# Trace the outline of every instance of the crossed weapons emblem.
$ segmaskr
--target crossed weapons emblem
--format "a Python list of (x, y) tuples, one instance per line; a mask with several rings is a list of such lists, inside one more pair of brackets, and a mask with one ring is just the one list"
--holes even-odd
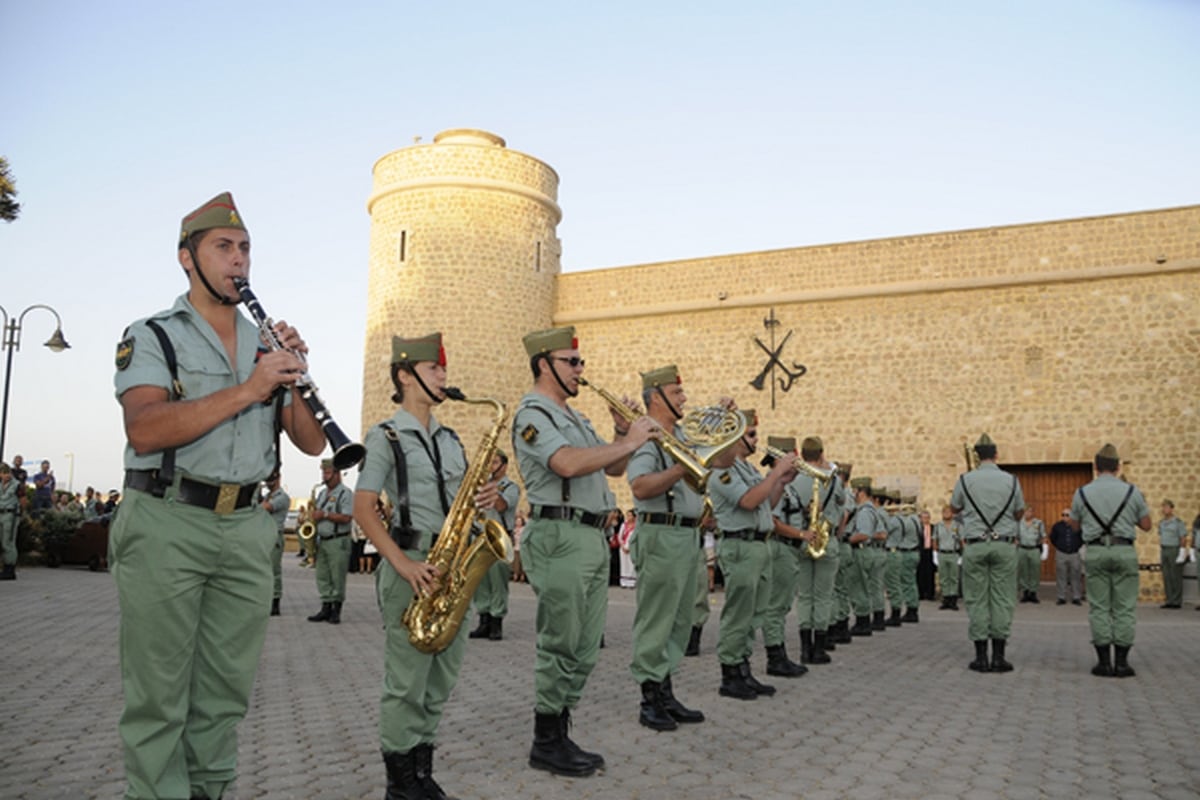
[[(750, 381), (750, 385), (761, 392), (769, 378), (772, 382), (772, 408), (774, 408), (774, 394), (776, 381), (781, 391), (788, 392), (797, 380), (807, 373), (807, 366), (794, 361), (788, 366), (780, 356), (793, 333), (790, 329), (776, 348), (774, 344), (774, 330), (781, 322), (775, 318), (773, 308), (770, 317), (764, 320), (764, 325), (771, 333), (771, 347), (755, 336), (754, 343), (768, 356), (768, 360), (754, 379)], [(777, 377), (773, 374), (777, 368), (782, 371), (784, 377)]]

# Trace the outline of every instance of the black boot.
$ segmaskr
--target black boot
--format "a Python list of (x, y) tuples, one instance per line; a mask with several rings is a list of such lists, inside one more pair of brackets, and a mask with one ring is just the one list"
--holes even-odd
[(799, 631), (801, 646), (801, 664), (807, 664), (812, 663), (813, 641), (813, 630), (802, 628)]
[(740, 664), (729, 665), (721, 664), (722, 679), (719, 690), (721, 696), (731, 697), (742, 700), (755, 700), (759, 694), (747, 684), (742, 676)]
[(1029, 593), (1029, 599), (1031, 603), (1036, 604), (1040, 604), (1040, 600), (1036, 590)]
[(565, 707), (559, 715), (561, 733), (565, 746), (570, 753), (588, 763), (596, 770), (603, 770), (606, 766), (605, 758), (598, 753), (582, 750), (570, 737), (571, 718), (569, 709)]
[(856, 615), (856, 621), (854, 626), (850, 629), (849, 633), (853, 636), (872, 636), (872, 629), (869, 615)]
[(280, 616), (281, 613), (280, 608), (280, 598), (273, 598), (270, 612), (270, 616)]
[(810, 663), (815, 664), (823, 664), (830, 663), (832, 659), (826, 652), (830, 647), (828, 643), (828, 638), (827, 631), (818, 631), (813, 632), (814, 640)]
[(698, 656), (700, 653), (700, 643), (702, 628), (701, 626), (693, 626), (690, 635), (689, 640), (684, 653), (685, 656)]
[[(837, 649), (835, 642), (838, 635), (839, 622), (831, 622), (828, 627), (822, 648), (824, 651), (831, 652)], [(816, 632), (814, 632), (814, 645), (816, 641)]]
[(1128, 663), (1128, 654), (1131, 646), (1114, 645), (1115, 657), (1113, 671), (1113, 675), (1119, 678), (1132, 677), (1136, 674), (1134, 670)]
[(417, 779), (415, 763), (412, 752), (390, 752), (384, 751), (383, 756), (387, 773), (387, 786), (384, 800), (426, 800), (428, 796)]
[(912, 623), (919, 623), (918, 608), (916, 607), (910, 607), (906, 609), (901, 622)]
[(955, 611), (959, 610), (958, 601), (958, 596), (951, 595), (951, 610), (955, 610)]
[(481, 612), (479, 616), (479, 622), (477, 627), (469, 632), (468, 637), (472, 639), (488, 638), (490, 631), (491, 614)]
[(887, 626), (884, 617), (884, 612), (882, 610), (873, 612), (870, 623), (871, 630), (881, 632), (885, 631)]
[(767, 673), (774, 676), (787, 677), (800, 677), (809, 671), (802, 665), (791, 661), (786, 652), (786, 645), (782, 644), (767, 647)]
[(1006, 640), (1002, 639), (992, 639), (992, 648), (993, 652), (990, 671), (995, 672), (1007, 672), (1013, 670), (1013, 665), (1004, 659)]
[(567, 746), (560, 714), (546, 714), (535, 712), (535, 733), (529, 759), (530, 767), (569, 777), (584, 777), (592, 775), (596, 768), (590, 761), (571, 751)]
[(327, 602), (323, 602), (320, 611), (313, 615), (308, 617), (307, 620), (311, 622), (322, 622), (327, 621), (330, 617), (332, 609), (332, 603)]
[(7, 563), (0, 572), (0, 580), (16, 580), (15, 566)]
[(341, 618), (341, 611), (343, 603), (340, 601), (331, 602), (331, 607), (328, 619), (327, 621), (332, 624), (340, 624)]
[(941, 603), (939, 606), (939, 610), (951, 610), (951, 596), (947, 595), (943, 595)]
[(656, 681), (644, 681), (641, 685), (642, 700), (640, 707), (639, 722), (644, 726), (659, 731), (671, 731), (677, 729), (678, 724), (665, 708), (661, 697), (661, 684)]
[(416, 746), (411, 752), (414, 764), (416, 780), (425, 793), (423, 796), (429, 800), (455, 800), (448, 797), (444, 791), (432, 777), (433, 768), (432, 764), (434, 747), (430, 742)]
[(502, 627), (503, 617), (492, 616), (490, 620), (489, 632), (487, 638), (491, 641), (501, 641), (503, 638), (503, 634)]
[(854, 642), (849, 625), (849, 618), (838, 621), (836, 632), (833, 639), (836, 643), (845, 645)]
[(1103, 677), (1112, 677), (1114, 674), (1111, 659), (1111, 647), (1108, 645), (1094, 645), (1095, 650), (1098, 658), (1098, 663), (1092, 668), (1091, 673), (1096, 676)]
[(976, 658), (968, 665), (971, 670), (979, 672), (990, 672), (990, 667), (987, 655), (987, 640), (974, 641), (975, 652)]
[(1024, 603), (1029, 602), (1029, 591), (1022, 591), (1019, 599), (1019, 603)]
[(892, 606), (890, 617), (883, 623), (888, 627), (900, 627), (902, 623), (901, 612), (900, 608)]
[(757, 694), (769, 696), (774, 695), (776, 690), (773, 686), (761, 683), (752, 674), (750, 664), (748, 658), (739, 664), (739, 667), (743, 681)]
[(661, 683), (661, 695), (663, 706), (673, 719), (679, 723), (699, 723), (705, 720), (704, 714), (697, 710), (689, 709), (674, 697), (670, 675)]

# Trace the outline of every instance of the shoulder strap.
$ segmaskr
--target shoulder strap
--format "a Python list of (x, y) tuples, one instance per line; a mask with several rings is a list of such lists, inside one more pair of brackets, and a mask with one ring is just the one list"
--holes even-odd
[(383, 422), (381, 426), (393, 452), (397, 481), (397, 494), (395, 498), (395, 505), (399, 512), (401, 526), (404, 532), (412, 531), (409, 501), (406, 460), (399, 442), (399, 431), (389, 422)]
[[(570, 482), (568, 478), (563, 477), (561, 480), (561, 497), (563, 506), (569, 504), (570, 496)], [(537, 411), (545, 415), (550, 422), (557, 430), (557, 426), (553, 417), (548, 410), (540, 406), (534, 405), (528, 405), (523, 408)], [(513, 429), (514, 443), (517, 433), (515, 423)]]
[[(169, 338), (161, 326), (153, 320), (147, 320), (146, 325), (154, 333), (160, 344), (171, 378), (171, 387), (168, 393), (168, 401), (176, 401), (182, 398), (185, 393), (183, 387), (178, 378), (178, 368), (175, 350)], [(157, 483), (164, 489), (173, 483), (175, 464), (175, 447), (164, 449), (161, 464), (157, 474)]]
[(1111, 538), (1114, 534), (1112, 527), (1120, 516), (1131, 497), (1135, 488), (1131, 483), (1124, 497), (1113, 516), (1109, 519), (1107, 523), (1102, 520), (1087, 500), (1083, 487), (1078, 490), (1082, 501), (1087, 509), (1102, 527), (1104, 534)]
[(965, 479), (965, 475), (960, 475), (959, 480), (963, 488), (964, 494), (976, 513), (984, 523), (989, 534), (993, 534), (997, 523), (1004, 517), (1014, 497), (1018, 483), (1015, 476), (1012, 477), (1012, 484), (1009, 497), (1006, 500), (999, 513), (989, 522), (987, 517), (983, 513), (974, 500), (969, 491)]

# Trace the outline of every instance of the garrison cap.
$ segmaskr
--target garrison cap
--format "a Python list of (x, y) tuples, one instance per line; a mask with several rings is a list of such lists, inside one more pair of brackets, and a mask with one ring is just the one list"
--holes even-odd
[(900, 498), (902, 503), (911, 504), (915, 505), (918, 498), (914, 495), (905, 495)]
[(979, 438), (974, 445), (975, 447), (990, 446), (995, 446), (995, 443), (985, 431)]
[(853, 464), (849, 462), (839, 462), (837, 466), (837, 472), (848, 477), (852, 471)]
[(528, 355), (533, 356), (550, 352), (555, 350), (578, 349), (578, 340), (575, 334), (575, 326), (567, 326), (528, 333), (523, 338), (523, 343)]
[(1097, 458), (1102, 458), (1119, 461), (1120, 459), (1117, 449), (1113, 444), (1107, 442), (1096, 455)]
[(392, 337), (392, 364), (412, 364), (424, 361), (432, 361), (442, 366), (446, 366), (446, 358), (440, 331), (422, 337), (408, 339), (396, 336)]
[(181, 222), (179, 245), (183, 244), (191, 234), (215, 228), (231, 228), (247, 231), (229, 191), (218, 195), (185, 216)]
[(774, 436), (768, 436), (767, 441), (768, 446), (779, 450), (785, 453), (790, 453), (795, 451), (796, 447), (796, 441), (794, 437)]
[(739, 413), (741, 413), (746, 423), (746, 428), (753, 428), (758, 426), (758, 416), (755, 409), (739, 409)]
[(681, 379), (676, 365), (666, 365), (641, 374), (643, 386), (643, 389), (652, 389), (664, 385), (681, 384)]
[(857, 477), (850, 479), (850, 487), (856, 490), (862, 490), (870, 493), (871, 489), (871, 477)]
[(321, 469), (334, 469), (334, 464), (332, 458), (323, 458), (320, 463)]

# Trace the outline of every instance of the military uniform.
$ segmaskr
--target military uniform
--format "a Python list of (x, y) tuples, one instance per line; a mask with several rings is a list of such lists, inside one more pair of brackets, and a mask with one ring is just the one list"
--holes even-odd
[[(479, 627), (470, 634), (470, 638), (485, 638), (496, 641), (503, 639), (502, 621), (507, 614), (509, 598), (509, 584), (512, 573), (512, 566), (507, 560), (497, 559), (486, 572), (477, 587), (472, 603), (480, 617)], [(504, 512), (489, 508), (484, 516), (500, 523), (511, 536), (515, 528), (516, 511), (520, 497), (520, 487), (505, 475), (498, 481), (498, 490), (506, 505)]]
[[(902, 531), (897, 547), (900, 559), (897, 583), (905, 610), (902, 622), (919, 623), (919, 593), (917, 581), (917, 572), (920, 560), (921, 538), (921, 523), (915, 511), (900, 516)], [(904, 502), (915, 505), (915, 497), (903, 498)]]
[(1027, 521), (1023, 518), (1018, 525), (1018, 562), (1017, 573), (1018, 589), (1021, 593), (1021, 602), (1039, 603), (1038, 593), (1040, 584), (1041, 560), (1041, 553), (1046, 534), (1044, 523), (1038, 518)]
[[(318, 539), (315, 574), (318, 591), (322, 604), (329, 604), (333, 607), (327, 621), (333, 622), (340, 621), (340, 611), (345, 599), (347, 577), (352, 546), (350, 537), (352, 521), (336, 522), (326, 517), (316, 522), (316, 535)], [(315, 508), (325, 513), (352, 516), (353, 510), (353, 493), (340, 479), (334, 487), (323, 486), (317, 497)], [(323, 468), (333, 468), (332, 461), (323, 463)]]
[[(272, 588), (271, 557), (276, 538), (275, 524), (257, 503), (259, 484), (276, 468), (276, 405), (254, 402), (190, 442), (172, 450), (139, 453), (127, 442), (124, 455), (126, 493), (110, 530), (109, 564), (117, 589), (121, 615), (119, 646), (125, 705), (118, 727), (124, 746), (128, 798), (219, 797), (236, 775), (237, 724), (245, 714), (266, 631)], [(115, 391), (118, 400), (129, 389), (143, 386), (160, 387), (176, 398), (167, 354), (149, 324), (156, 323), (172, 346), (183, 398), (198, 399), (245, 382), (252, 374), (261, 345), (257, 326), (240, 314), (236, 315), (236, 362), (231, 362), (223, 342), (183, 294), (170, 309), (130, 325), (117, 349)], [(228, 195), (221, 195), (184, 220), (184, 233), (215, 227), (243, 228)]]
[(1160, 539), (1161, 561), (1165, 600), (1163, 608), (1178, 608), (1182, 607), (1183, 583), (1183, 563), (1179, 562), (1180, 549), (1187, 534), (1186, 524), (1177, 516), (1172, 515), (1159, 521), (1158, 530)]
[[(865, 499), (858, 503), (847, 525), (847, 543), (849, 559), (842, 552), (838, 570), (846, 569), (847, 573), (847, 590), (855, 618), (855, 624), (850, 633), (857, 636), (868, 636), (872, 635), (873, 587), (872, 570), (875, 563), (875, 553), (882, 552), (876, 545), (876, 535), (886, 532), (886, 524), (882, 518), (882, 514), (871, 500)], [(856, 488), (865, 487), (867, 492), (871, 491), (869, 478), (855, 478), (852, 483)], [(856, 543), (848, 541), (857, 536), (867, 538)]]
[(11, 468), (6, 465), (0, 465), (0, 474), (5, 480), (0, 481), (0, 552), (5, 566), (0, 574), (0, 580), (15, 580), (15, 568), (18, 558), (16, 542), (17, 527), (19, 518), (19, 505), (18, 492), (21, 487), (12, 476)]
[[(825, 653), (829, 646), (828, 633), (834, 614), (834, 586), (839, 567), (840, 548), (836, 534), (843, 512), (844, 491), (840, 479), (835, 476), (830, 480), (825, 481), (818, 502), (821, 515), (831, 529), (823, 557), (815, 558), (808, 543), (788, 548), (795, 560), (798, 576), (796, 585), (795, 600), (801, 643), (801, 664), (826, 664), (832, 659)], [(786, 523), (803, 530), (809, 528), (809, 511), (816, 480), (801, 471), (790, 484), (784, 495), (791, 494), (792, 503), (784, 519)]]
[[(887, 535), (885, 550), (884, 584), (890, 608), (890, 614), (886, 622), (888, 627), (899, 627), (902, 623), (901, 615), (904, 601), (903, 594), (903, 555), (900, 551), (900, 544), (906, 526), (898, 514), (889, 512), (883, 509)], [(899, 501), (899, 492), (888, 492), (888, 501)]]
[(277, 535), (272, 557), (272, 564), (274, 580), (273, 597), (271, 611), (272, 615), (279, 615), (279, 604), (282, 594), (282, 560), (285, 542), (285, 525), (290, 505), (290, 496), (279, 486), (270, 492), (266, 499), (267, 510), (275, 522)]
[(933, 537), (936, 542), (938, 558), (937, 562), (938, 580), (942, 596), (942, 609), (957, 610), (957, 603), (959, 584), (959, 561), (962, 545), (961, 526), (955, 519), (940, 521), (933, 526)]
[[(782, 677), (799, 677), (807, 672), (806, 666), (791, 661), (786, 652), (785, 635), (785, 620), (795, 600), (800, 571), (795, 554), (805, 547), (803, 540), (774, 535), (767, 537), (767, 592), (759, 601), (760, 611), (756, 613), (754, 626), (761, 629), (767, 656), (767, 674)], [(795, 513), (798, 501), (794, 493), (790, 494), (786, 485), (779, 500), (772, 509), (772, 514), (783, 521)], [(780, 437), (770, 436), (767, 445), (783, 453), (796, 453), (795, 437)], [(800, 522), (798, 530), (807, 529), (807, 523)], [(772, 462), (769, 456), (763, 464)]]
[[(1097, 465), (1100, 473), (1093, 481), (1076, 491), (1071, 504), (1071, 519), (1079, 524), (1087, 551), (1085, 562), (1088, 582), (1089, 621), (1093, 643), (1100, 659), (1096, 674), (1133, 675), (1125, 659), (1134, 641), (1135, 615), (1139, 584), (1138, 560), (1134, 545), (1139, 521), (1149, 516), (1149, 509), (1140, 490)], [(1112, 672), (1105, 672), (1107, 649), (1111, 644), (1116, 650), (1116, 663)], [(1116, 450), (1109, 444), (1098, 455), (1118, 461)]]
[[(955, 510), (961, 510), (964, 546), (963, 585), (969, 620), (968, 636), (976, 644), (976, 658), (970, 666), (977, 671), (1009, 671), (1013, 667), (1004, 658), (1005, 645), (1010, 633), (1016, 593), (1016, 557), (1017, 515), (1025, 505), (1020, 485), (1016, 478), (998, 468), (994, 462), (995, 445), (985, 433), (977, 443), (976, 449), (992, 453), (991, 458), (981, 456), (982, 462), (977, 468), (960, 476), (955, 485), (950, 503)], [(985, 656), (988, 637), (993, 641), (993, 655), (990, 666)]]

